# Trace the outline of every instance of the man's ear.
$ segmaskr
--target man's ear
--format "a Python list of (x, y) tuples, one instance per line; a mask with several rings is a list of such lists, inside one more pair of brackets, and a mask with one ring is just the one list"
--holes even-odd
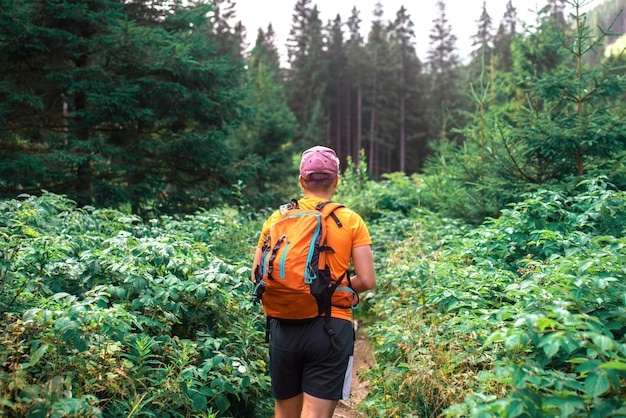
[(303, 177), (300, 174), (299, 176), (299, 183), (301, 187), (304, 190), (305, 189), (305, 185)]

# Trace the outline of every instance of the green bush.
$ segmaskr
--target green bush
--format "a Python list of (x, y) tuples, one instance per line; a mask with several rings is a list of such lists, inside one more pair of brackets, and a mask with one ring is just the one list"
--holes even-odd
[(565, 416), (617, 416), (625, 413), (626, 369), (626, 268), (625, 223), (626, 193), (614, 190), (601, 179), (584, 181), (571, 194), (542, 191), (525, 196), (524, 200), (503, 211), (501, 216), (478, 227), (444, 228), (425, 211), (415, 222), (423, 228), (395, 247), (378, 273), (379, 285), (375, 296), (369, 301), (378, 318), (370, 330), (378, 365), (369, 372), (371, 392), (363, 407), (369, 416)]
[[(616, 416), (625, 414), (626, 348), (626, 239), (626, 193), (614, 189), (604, 178), (586, 180), (568, 191), (542, 190), (522, 196), (522, 201), (503, 210), (499, 216), (474, 227), (420, 208), (418, 181), (396, 174), (375, 185), (362, 174), (345, 174), (341, 200), (351, 205), (355, 191), (367, 196), (365, 210), (374, 244), (378, 285), (362, 299), (377, 364), (366, 374), (371, 390), (360, 408), (371, 417), (404, 416)], [(47, 194), (38, 198), (26, 196), (0, 203), (0, 311), (3, 316), (0, 350), (0, 413), (7, 416), (202, 416), (229, 417), (270, 415), (271, 407), (262, 311), (251, 302), (250, 263), (260, 224), (266, 213), (251, 213), (222, 208), (181, 217), (164, 217), (148, 221), (116, 211), (86, 207), (80, 209), (62, 196)]]
[[(249, 265), (254, 238), (246, 236), (249, 227), (233, 221), (237, 216), (206, 212), (182, 218), (164, 218), (148, 222), (119, 212), (86, 207), (79, 209), (70, 201), (60, 196), (47, 194), (37, 198), (28, 196), (0, 203), (0, 237), (3, 241), (0, 269), (0, 312), (3, 316), (0, 351), (0, 412), (6, 416), (131, 416), (135, 415), (224, 417), (257, 416), (267, 413), (271, 404), (266, 366), (266, 350), (262, 344), (264, 332), (260, 310), (252, 303)], [(241, 246), (226, 245), (230, 240), (240, 242)]]

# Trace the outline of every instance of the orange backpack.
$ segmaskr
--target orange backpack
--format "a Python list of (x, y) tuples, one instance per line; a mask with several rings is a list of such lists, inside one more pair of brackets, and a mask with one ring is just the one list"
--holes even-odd
[(331, 279), (331, 273), (326, 261), (326, 254), (334, 250), (327, 245), (327, 218), (331, 217), (341, 229), (343, 225), (333, 211), (344, 206), (330, 201), (319, 203), (314, 210), (300, 209), (297, 200), (293, 199), (289, 204), (281, 206), (281, 217), (270, 229), (262, 247), (261, 259), (255, 270), (255, 295), (262, 303), (267, 317), (286, 321), (302, 321), (325, 315), (327, 320), (327, 331), (332, 337), (334, 333), (329, 325), (332, 295), (346, 276), (349, 285), (349, 276), (347, 270), (334, 283)]

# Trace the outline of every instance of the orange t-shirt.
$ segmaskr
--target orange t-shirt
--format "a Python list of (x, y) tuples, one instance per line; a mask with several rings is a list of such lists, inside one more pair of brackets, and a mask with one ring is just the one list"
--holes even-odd
[[(360, 246), (372, 244), (368, 229), (362, 218), (350, 209), (344, 207), (338, 209), (334, 212), (343, 225), (341, 229), (330, 217), (326, 222), (327, 228), (327, 243), (335, 252), (326, 254), (326, 260), (331, 272), (331, 280), (336, 280), (350, 268), (352, 249)], [(271, 226), (281, 218), (280, 211), (276, 211), (264, 222), (257, 247), (261, 248), (266, 237), (269, 233)], [(345, 278), (333, 296), (333, 302), (343, 306), (352, 299), (352, 294), (339, 288), (348, 286)], [(314, 197), (304, 197), (298, 201), (300, 208), (313, 210), (318, 203), (325, 201)], [(331, 317), (352, 320), (352, 310), (339, 308), (333, 305), (331, 313)]]

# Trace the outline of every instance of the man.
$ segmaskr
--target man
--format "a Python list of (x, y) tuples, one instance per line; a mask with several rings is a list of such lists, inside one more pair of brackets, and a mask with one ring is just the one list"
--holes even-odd
[[(331, 325), (341, 342), (339, 351), (334, 347), (324, 328), (325, 318), (320, 317), (303, 323), (287, 323), (274, 319), (270, 320), (269, 331), (270, 374), (275, 405), (275, 418), (331, 418), (339, 399), (347, 400), (349, 396), (354, 346), (354, 329), (352, 325), (352, 310), (344, 304), (336, 304), (343, 307), (332, 306)], [(358, 293), (374, 288), (375, 276), (370, 234), (362, 218), (350, 209), (343, 207), (334, 212), (341, 223), (341, 228), (333, 221), (327, 222), (328, 245), (334, 250), (325, 257), (335, 281), (342, 273), (349, 270), (351, 260), (355, 274), (349, 280), (352, 290)], [(299, 207), (305, 209), (314, 209), (319, 202), (330, 201), (338, 184), (339, 161), (333, 149), (316, 145), (302, 153), (299, 181), (304, 197), (298, 201)], [(280, 217), (280, 211), (276, 211), (264, 224), (254, 257), (253, 273), (261, 261), (261, 247), (272, 226)]]

